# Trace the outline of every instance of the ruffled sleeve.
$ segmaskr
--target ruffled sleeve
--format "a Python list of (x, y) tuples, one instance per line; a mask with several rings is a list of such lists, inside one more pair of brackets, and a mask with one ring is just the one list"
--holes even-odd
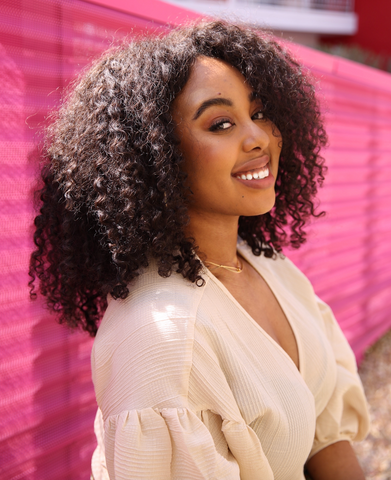
[(367, 434), (369, 427), (369, 416), (364, 391), (358, 374), (354, 355), (331, 310), (325, 303), (318, 299), (318, 306), (323, 318), (325, 331), (333, 350), (337, 366), (335, 387), (326, 406), (317, 418), (315, 438), (310, 457), (325, 447), (341, 440), (356, 441), (362, 440)]
[[(136, 479), (155, 480), (169, 480), (176, 479), (191, 480), (210, 479), (229, 480), (274, 478), (269, 476), (264, 476), (257, 469), (259, 462), (257, 456), (262, 457), (259, 442), (254, 432), (245, 425), (225, 421), (221, 427), (229, 443), (228, 455), (224, 456), (219, 453), (209, 430), (197, 415), (188, 409), (164, 408), (160, 410), (147, 408), (142, 410), (132, 410), (108, 418), (105, 423), (105, 445), (108, 471), (111, 479), (132, 480)], [(239, 455), (239, 459), (246, 455), (246, 464), (251, 455), (256, 465), (244, 465), (245, 472), (241, 471), (232, 451)]]

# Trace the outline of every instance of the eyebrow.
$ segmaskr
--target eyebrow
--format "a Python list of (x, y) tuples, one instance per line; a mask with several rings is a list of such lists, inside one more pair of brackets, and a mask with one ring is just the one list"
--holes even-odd
[(192, 120), (197, 120), (205, 110), (212, 106), (233, 106), (233, 102), (231, 100), (224, 98), (213, 98), (205, 101), (201, 104), (194, 115)]
[[(200, 105), (192, 119), (194, 121), (198, 119), (202, 114), (205, 110), (212, 106), (228, 106), (232, 107), (233, 103), (230, 99), (218, 97), (219, 98), (215, 98), (209, 99), (205, 101)], [(249, 95), (249, 99), (250, 103), (251, 103), (258, 98), (255, 92), (251, 92)]]

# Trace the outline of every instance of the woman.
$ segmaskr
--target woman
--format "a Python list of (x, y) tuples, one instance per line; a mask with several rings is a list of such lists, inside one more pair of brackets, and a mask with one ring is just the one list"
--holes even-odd
[(353, 355), (330, 310), (315, 295), (308, 280), (280, 253), (285, 245), (299, 247), (305, 240), (304, 223), (315, 214), (314, 197), (325, 170), (319, 153), (326, 140), (313, 87), (292, 58), (274, 42), (250, 30), (215, 21), (178, 30), (163, 38), (145, 39), (107, 53), (78, 81), (49, 132), (41, 211), (36, 220), (35, 244), (30, 270), (51, 307), (60, 314), (60, 321), (97, 335), (92, 354), (93, 379), (99, 408), (95, 426), (99, 445), (93, 457), (94, 479), (182, 479), (303, 480), (305, 467), (314, 480), (365, 479), (349, 441), (363, 438), (369, 425), (366, 406)]

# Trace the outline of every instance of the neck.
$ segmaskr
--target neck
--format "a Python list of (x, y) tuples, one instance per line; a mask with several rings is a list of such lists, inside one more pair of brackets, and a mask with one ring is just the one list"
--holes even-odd
[[(238, 265), (237, 248), (238, 222), (239, 218), (236, 216), (219, 216), (210, 214), (195, 214), (190, 212), (190, 222), (187, 230), (187, 234), (195, 239), (195, 243), (199, 248), (197, 253), (204, 263), (210, 261), (219, 264), (236, 267)], [(213, 273), (221, 273), (216, 271)]]

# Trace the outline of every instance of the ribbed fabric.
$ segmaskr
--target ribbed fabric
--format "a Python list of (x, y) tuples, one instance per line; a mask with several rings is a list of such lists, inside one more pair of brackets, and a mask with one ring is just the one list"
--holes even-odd
[(93, 382), (99, 407), (95, 428), (99, 443), (91, 464), (95, 480), (169, 480), (229, 479), (234, 480), (304, 480), (303, 468), (308, 456), (337, 441), (364, 438), (368, 428), (368, 417), (365, 399), (352, 352), (329, 308), (316, 297), (308, 280), (288, 259), (255, 257), (247, 246), (239, 245), (239, 251), (265, 279), (281, 306), (295, 334), (299, 354), (300, 372), (287, 354), (246, 312), (217, 278), (205, 269), (206, 286), (197, 287), (176, 274), (162, 279), (152, 264), (131, 286), (131, 294), (124, 300), (111, 300), (95, 340), (92, 355)]

